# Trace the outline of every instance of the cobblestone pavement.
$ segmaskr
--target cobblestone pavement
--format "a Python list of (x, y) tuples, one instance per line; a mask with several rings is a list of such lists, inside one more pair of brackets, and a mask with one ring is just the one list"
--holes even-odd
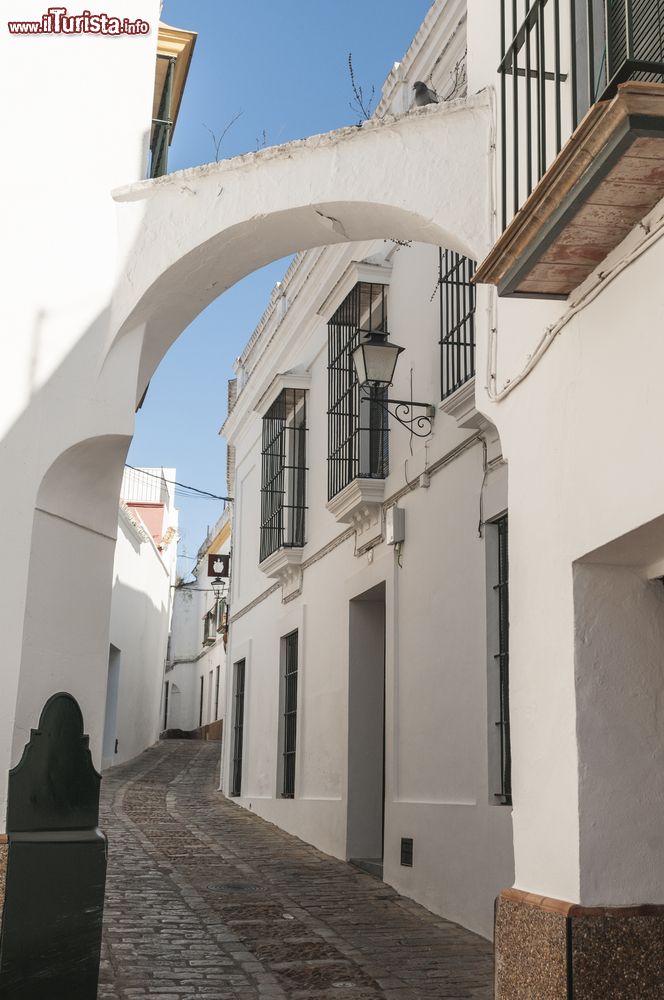
[(438, 998), (449, 1000), (487, 1000), (491, 997), (492, 961), (490, 945), (480, 938), (433, 915), (379, 881), (320, 852), (233, 804), (216, 791), (220, 744), (168, 740), (106, 775), (102, 787), (102, 823), (110, 839), (104, 942), (98, 1000), (351, 1000)]

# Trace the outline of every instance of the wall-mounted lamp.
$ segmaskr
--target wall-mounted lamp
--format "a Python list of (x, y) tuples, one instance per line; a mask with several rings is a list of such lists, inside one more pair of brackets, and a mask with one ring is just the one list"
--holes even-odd
[(211, 586), (214, 594), (217, 601), (220, 600), (224, 592), (225, 586), (225, 581), (220, 577), (216, 577), (211, 580)]
[[(388, 413), (413, 434), (423, 438), (432, 433), (435, 408), (432, 404), (396, 399), (381, 398), (371, 389), (385, 389), (392, 385), (397, 359), (404, 348), (387, 340), (387, 334), (375, 331), (360, 331), (361, 337), (360, 342), (353, 352), (352, 356), (360, 388), (365, 390), (365, 398), (378, 405)], [(413, 413), (415, 408), (426, 411), (418, 415)]]

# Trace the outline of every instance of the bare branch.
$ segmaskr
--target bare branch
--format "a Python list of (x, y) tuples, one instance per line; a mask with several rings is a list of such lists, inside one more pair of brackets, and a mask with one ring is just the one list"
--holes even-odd
[(456, 97), (459, 91), (462, 90), (466, 82), (466, 65), (467, 47), (462, 56), (456, 63), (453, 69), (450, 73), (450, 78), (452, 82), (449, 92), (444, 95), (440, 100), (449, 101)]
[(365, 102), (363, 88), (356, 83), (352, 59), (352, 53), (348, 53), (348, 66), (351, 85), (355, 100), (348, 103), (352, 110), (361, 115), (364, 120), (370, 120), (372, 113), (372, 106), (375, 95), (375, 88), (373, 84), (371, 86), (371, 92), (368, 100)]
[(257, 151), (261, 149), (266, 148), (268, 144), (268, 135), (267, 131), (264, 127), (260, 137), (256, 137), (256, 149)]
[(219, 136), (208, 126), (203, 122), (203, 126), (210, 134), (213, 143), (215, 154), (215, 162), (219, 162), (222, 141), (232, 126), (241, 116), (243, 112), (239, 110), (225, 126)]

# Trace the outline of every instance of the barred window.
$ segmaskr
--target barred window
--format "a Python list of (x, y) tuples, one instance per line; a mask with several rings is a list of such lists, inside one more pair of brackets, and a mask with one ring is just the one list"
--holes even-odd
[(293, 798), (295, 793), (295, 778), (297, 719), (298, 645), (298, 631), (286, 635), (282, 641), (283, 685), (283, 772), (282, 797), (287, 798)]
[(233, 733), (231, 779), (231, 787), (230, 796), (237, 797), (241, 796), (242, 777), (243, 747), (244, 707), (246, 660), (242, 659), (234, 664), (233, 711)]
[(203, 619), (204, 628), (203, 635), (203, 644), (205, 645), (212, 644), (215, 640), (214, 634), (216, 621), (215, 610), (214, 608), (207, 612)]
[(304, 546), (305, 540), (306, 480), (306, 389), (285, 388), (280, 394), (263, 418), (260, 558), (261, 562), (280, 548)]
[(389, 470), (387, 411), (378, 403), (386, 397), (387, 391), (381, 388), (359, 389), (351, 354), (359, 344), (361, 335), (371, 331), (387, 334), (387, 287), (381, 283), (359, 282), (337, 309), (328, 323), (328, 498), (332, 499), (356, 478), (386, 478)]
[(494, 721), (500, 736), (500, 779), (499, 789), (495, 794), (496, 800), (502, 804), (511, 805), (512, 799), (509, 683), (509, 573), (508, 550), (508, 517), (506, 513), (490, 526), (497, 535), (497, 544), (495, 558), (493, 589), (497, 597), (497, 619), (495, 633), (495, 651), (493, 655), (495, 667), (495, 683), (497, 687), (497, 702), (499, 718)]
[(475, 261), (451, 250), (439, 248), (439, 281), (441, 368), (441, 399), (445, 399), (475, 375), (475, 323), (476, 291), (472, 281), (476, 266)]

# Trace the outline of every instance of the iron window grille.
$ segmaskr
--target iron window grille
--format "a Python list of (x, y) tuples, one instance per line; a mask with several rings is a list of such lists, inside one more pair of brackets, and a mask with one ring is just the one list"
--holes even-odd
[(441, 400), (447, 398), (475, 375), (475, 323), (476, 291), (472, 281), (477, 262), (452, 250), (439, 248), (439, 286), (441, 366)]
[(233, 741), (232, 773), (231, 780), (231, 796), (236, 797), (241, 796), (243, 748), (244, 708), (245, 682), (245, 672), (246, 662), (243, 658), (235, 664), (234, 673)]
[(200, 677), (200, 692), (199, 715), (199, 727), (202, 727), (203, 723), (204, 694), (204, 682), (205, 680), (203, 674)]
[(613, 96), (619, 83), (629, 80), (664, 81), (664, 0), (501, 0), (501, 60), (498, 70), (501, 75), (502, 224), (504, 228), (532, 191), (561, 149), (563, 140), (574, 130), (585, 113), (596, 102)]
[(360, 389), (351, 354), (359, 344), (362, 334), (370, 330), (387, 334), (387, 290), (385, 284), (358, 282), (328, 321), (328, 499), (332, 499), (352, 481), (358, 478), (384, 479), (388, 476), (389, 462), (387, 410), (380, 404), (387, 396), (387, 390), (382, 388)]
[(502, 804), (512, 805), (510, 718), (509, 693), (509, 572), (508, 549), (508, 517), (504, 515), (494, 523), (498, 535), (497, 582), (494, 587), (498, 600), (498, 649), (494, 656), (498, 671), (499, 695), (499, 719), (496, 723), (500, 731), (500, 790), (495, 794)]
[(296, 739), (297, 733), (297, 696), (298, 674), (298, 632), (296, 631), (284, 637), (284, 689), (283, 732), (283, 778), (282, 797), (293, 798), (295, 793)]
[(165, 732), (168, 727), (168, 719), (169, 699), (170, 685), (168, 681), (165, 682), (164, 707), (164, 719), (163, 728)]
[(217, 598), (212, 608), (206, 614), (203, 619), (203, 644), (208, 645), (213, 644), (216, 639), (216, 635), (223, 629), (225, 616), (225, 600), (222, 598)]
[(214, 642), (215, 622), (215, 618), (214, 611), (212, 610), (207, 612), (203, 619), (203, 643), (205, 646)]
[(262, 462), (260, 562), (282, 547), (302, 547), (305, 542), (306, 485), (306, 434), (307, 430), (306, 389), (285, 388), (262, 419)]

